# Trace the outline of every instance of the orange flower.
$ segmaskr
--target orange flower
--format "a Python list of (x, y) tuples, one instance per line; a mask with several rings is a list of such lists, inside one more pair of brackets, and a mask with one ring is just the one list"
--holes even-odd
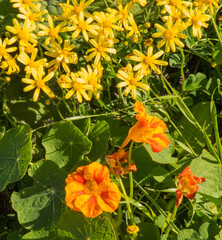
[(120, 175), (123, 177), (124, 174), (128, 174), (131, 171), (137, 171), (136, 165), (133, 163), (130, 164), (125, 167), (122, 167), (122, 164), (127, 162), (128, 153), (123, 149), (120, 149), (119, 151), (109, 155), (105, 156), (107, 163), (110, 167), (110, 169), (113, 175), (115, 176)]
[(136, 115), (137, 123), (130, 128), (128, 135), (121, 146), (120, 149), (122, 149), (132, 140), (136, 142), (143, 142), (150, 145), (154, 153), (155, 152), (159, 152), (166, 148), (170, 143), (170, 141), (164, 132), (167, 128), (166, 124), (160, 119), (158, 117), (152, 116), (146, 113), (146, 111), (142, 103), (140, 102), (136, 102), (134, 106), (134, 111), (138, 113)]
[(206, 182), (206, 179), (203, 177), (198, 177), (194, 176), (194, 172), (193, 174), (189, 166), (185, 168), (182, 173), (181, 172), (177, 178), (178, 180), (179, 178), (176, 194), (177, 202), (176, 206), (178, 207), (181, 203), (183, 198), (183, 195), (190, 199), (192, 199), (195, 197), (197, 190), (198, 192), (199, 186), (196, 184), (199, 183)]
[(130, 225), (132, 226), (128, 226), (126, 230), (129, 234), (134, 234), (138, 232), (139, 232), (139, 227), (135, 225)]
[(66, 184), (67, 184), (65, 188), (66, 194), (65, 200), (67, 205), (68, 206), (75, 211), (81, 212), (87, 217), (96, 217), (104, 211), (110, 212), (114, 212), (117, 208), (119, 204), (121, 197), (121, 193), (115, 183), (113, 183), (109, 177), (109, 171), (107, 167), (102, 165), (98, 162), (94, 162), (86, 166), (82, 166), (77, 168), (76, 172), (70, 173), (66, 179)]

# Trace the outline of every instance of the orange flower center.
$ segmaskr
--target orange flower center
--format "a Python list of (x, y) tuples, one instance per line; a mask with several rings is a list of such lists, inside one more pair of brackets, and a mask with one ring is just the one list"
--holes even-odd
[(53, 28), (54, 29), (50, 29), (49, 31), (49, 35), (53, 36), (51, 37), (56, 37), (58, 35), (58, 31), (57, 30)]
[(74, 82), (73, 85), (74, 90), (77, 90), (75, 91), (82, 89), (82, 83), (76, 82)]
[(78, 28), (82, 30), (86, 30), (88, 24), (86, 23), (88, 22), (83, 21), (79, 21), (78, 26)]
[(173, 37), (174, 39), (174, 35), (175, 35), (172, 30), (167, 30), (165, 33), (165, 38), (168, 40), (172, 39)]
[(34, 61), (30, 61), (28, 64), (30, 68), (36, 68), (36, 63)]
[(171, 5), (176, 6), (177, 6), (182, 2), (179, 0), (172, 0), (170, 1)]
[(97, 79), (95, 77), (91, 77), (88, 81), (89, 84), (93, 86), (95, 86), (97, 83)]
[(14, 65), (15, 67), (16, 63), (14, 59), (11, 59), (7, 60), (8, 65), (13, 67)]
[(153, 60), (152, 57), (148, 56), (144, 58), (144, 63), (148, 65), (151, 65)]
[(112, 22), (109, 20), (104, 20), (103, 25), (104, 28), (110, 28), (112, 26)]
[(137, 78), (132, 77), (130, 80), (130, 84), (132, 85), (136, 85), (138, 81), (137, 82)]
[(36, 87), (41, 88), (43, 88), (45, 85), (44, 81), (41, 79), (36, 80), (36, 84), (35, 82)]
[(29, 0), (23, 0), (23, 3), (26, 4), (30, 4), (31, 1)]
[(99, 52), (103, 52), (104, 50), (104, 48), (100, 46), (98, 47), (97, 48), (98, 53)]
[(192, 19), (193, 25), (195, 25), (195, 27), (201, 27), (201, 22), (197, 16), (193, 16)]
[(18, 33), (18, 38), (22, 40), (22, 39), (26, 39), (26, 41), (29, 37), (29, 33), (23, 30), (20, 30)]
[(90, 195), (95, 195), (100, 194), (100, 188), (99, 190), (97, 182), (93, 179), (90, 179), (86, 181), (86, 184), (84, 190), (85, 194)]
[(81, 12), (83, 12), (83, 7), (79, 6), (77, 7), (75, 7), (75, 12), (78, 16), (80, 13)]

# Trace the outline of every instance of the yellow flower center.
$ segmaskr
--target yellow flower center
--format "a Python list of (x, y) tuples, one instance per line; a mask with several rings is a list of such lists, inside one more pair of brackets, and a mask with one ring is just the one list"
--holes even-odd
[(79, 7), (75, 7), (75, 11), (77, 15), (79, 15), (81, 11), (82, 13), (83, 11), (83, 7), (81, 6), (77, 6)]
[(176, 6), (177, 6), (182, 3), (181, 2), (180, 0), (171, 0), (170, 3), (171, 1), (171, 5)]
[(100, 193), (100, 189), (98, 187), (97, 183), (94, 179), (90, 179), (88, 180), (87, 180), (84, 190), (85, 194), (90, 195), (96, 195)]
[(79, 21), (78, 26), (79, 29), (84, 30), (86, 29), (88, 24), (86, 23), (88, 22), (83, 21)]
[(132, 77), (129, 81), (130, 81), (130, 85), (136, 85), (138, 81), (137, 82), (137, 78)]
[(53, 36), (51, 37), (56, 37), (58, 35), (58, 31), (54, 28), (49, 30), (49, 35)]
[(30, 68), (36, 68), (36, 65), (34, 61), (30, 61), (28, 64)]
[(43, 88), (45, 85), (44, 81), (41, 79), (36, 80), (36, 84), (35, 82), (36, 87), (41, 88)]
[(31, 1), (29, 0), (23, 0), (23, 4), (30, 4)]
[(97, 48), (98, 53), (99, 52), (103, 52), (104, 50), (104, 48), (100, 46), (98, 47)]
[(193, 16), (192, 19), (193, 25), (195, 25), (195, 27), (201, 27), (201, 22), (197, 16)]
[(64, 49), (62, 50), (62, 54), (67, 56), (68, 54), (69, 56), (70, 52)]
[(104, 28), (110, 28), (112, 26), (112, 22), (109, 20), (104, 20), (103, 25)]
[(28, 40), (29, 38), (29, 33), (27, 31), (21, 30), (18, 32), (18, 38), (22, 40), (24, 39)]
[(0, 55), (3, 56), (7, 54), (7, 52), (5, 48), (4, 47), (0, 47)]
[(31, 13), (33, 14), (30, 14), (28, 18), (32, 21), (36, 21), (35, 20), (37, 21), (38, 19), (35, 13)]
[(73, 85), (74, 90), (77, 90), (75, 91), (82, 89), (82, 83), (76, 82), (74, 82)]
[(151, 65), (153, 61), (152, 57), (148, 56), (144, 58), (144, 63), (148, 65)]
[(173, 39), (175, 35), (173, 31), (171, 30), (167, 30), (165, 33), (165, 38), (168, 40), (172, 39), (172, 37)]
[(97, 83), (97, 79), (95, 77), (91, 77), (88, 81), (89, 84), (93, 86), (95, 86)]

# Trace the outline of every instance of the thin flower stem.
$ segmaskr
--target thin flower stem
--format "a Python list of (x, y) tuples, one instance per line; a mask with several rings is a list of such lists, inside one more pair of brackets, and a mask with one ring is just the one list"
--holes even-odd
[(218, 30), (218, 28), (213, 15), (210, 13), (211, 17), (211, 20), (216, 33), (218, 37), (219, 41), (222, 47), (222, 39), (221, 35)]
[(184, 90), (185, 87), (185, 80), (186, 80), (184, 75), (184, 71), (183, 68), (185, 60), (185, 56), (182, 48), (180, 48), (181, 55), (182, 59), (181, 64), (181, 69), (182, 83), (182, 93), (185, 89)]
[(130, 205), (126, 191), (121, 178), (118, 174), (117, 178), (120, 184), (121, 189), (124, 196), (125, 201), (126, 199), (126, 204), (130, 218), (132, 224), (134, 225), (135, 223), (132, 211)]
[[(171, 220), (172, 224), (174, 221), (176, 216), (177, 210), (177, 208), (176, 203), (173, 210), (173, 213), (170, 220)], [(167, 228), (166, 233), (168, 235), (170, 233), (171, 229), (170, 223)]]
[[(129, 194), (130, 198), (133, 198), (133, 178), (132, 171), (129, 172), (129, 176), (130, 190), (130, 196)], [(131, 163), (132, 149), (134, 142), (135, 141), (131, 141), (130, 147), (129, 150), (128, 164), (130, 165)]]

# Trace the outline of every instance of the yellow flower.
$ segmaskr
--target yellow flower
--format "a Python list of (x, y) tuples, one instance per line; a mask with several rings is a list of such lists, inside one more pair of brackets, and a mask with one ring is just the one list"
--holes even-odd
[(128, 64), (125, 71), (122, 69), (118, 70), (118, 72), (116, 75), (117, 77), (123, 81), (123, 82), (117, 84), (116, 88), (126, 87), (126, 88), (123, 93), (126, 97), (129, 93), (131, 91), (132, 98), (135, 100), (136, 98), (136, 93), (137, 87), (139, 87), (148, 91), (149, 90), (149, 86), (148, 85), (141, 82), (140, 81), (143, 77), (144, 76), (139, 73), (137, 73), (134, 75), (133, 69), (131, 64)]
[(1, 37), (0, 40), (0, 63), (2, 59), (2, 57), (6, 58), (10, 56), (9, 55), (8, 53), (13, 52), (17, 50), (17, 47), (13, 47), (7, 48), (6, 49), (7, 45), (10, 45), (14, 43), (15, 42), (10, 40), (7, 38), (3, 40), (5, 41), (2, 41)]
[(17, 65), (16, 60), (15, 61), (16, 55), (13, 59), (9, 54), (7, 57), (5, 55), (5, 61), (2, 61), (0, 67), (4, 70), (6, 70), (8, 68), (7, 72), (6, 73), (7, 75), (11, 75), (13, 73), (18, 73), (20, 70), (19, 66)]
[(38, 34), (40, 36), (48, 36), (44, 43), (46, 46), (50, 44), (50, 42), (53, 47), (55, 44), (55, 40), (57, 39), (60, 44), (62, 43), (62, 39), (59, 35), (60, 32), (64, 31), (63, 26), (64, 28), (65, 23), (61, 23), (54, 27), (54, 25), (52, 17), (48, 14), (47, 17), (48, 22), (49, 26), (50, 27), (46, 27), (46, 26), (42, 24), (38, 24), (38, 27), (44, 31), (39, 31)]
[(32, 74), (34, 78), (34, 80), (29, 78), (22, 78), (22, 82), (28, 84), (30, 84), (22, 90), (25, 92), (35, 89), (35, 91), (33, 96), (33, 100), (35, 103), (38, 99), (40, 92), (41, 88), (50, 98), (54, 98), (55, 96), (55, 95), (51, 90), (45, 83), (49, 81), (54, 75), (54, 72), (52, 72), (43, 78), (43, 77), (45, 74), (44, 69), (43, 71), (43, 66), (40, 66), (38, 72), (34, 71), (32, 71)]
[(10, 2), (14, 3), (13, 6), (15, 8), (19, 8), (20, 11), (20, 8), (28, 9), (30, 7), (36, 11), (36, 12), (39, 11), (39, 6), (36, 5), (32, 2), (36, 2), (41, 0), (10, 0)]
[(116, 16), (112, 14), (101, 12), (95, 12), (93, 15), (95, 19), (100, 25), (104, 30), (105, 36), (108, 37), (114, 38), (114, 34), (113, 29), (119, 31), (123, 31), (124, 29), (119, 26), (118, 27), (115, 23), (122, 17), (120, 16)]
[(98, 33), (99, 32), (95, 31), (99, 29), (99, 26), (90, 24), (92, 21), (93, 23), (93, 18), (91, 17), (86, 20), (85, 22), (84, 17), (84, 16), (83, 12), (80, 12), (79, 17), (75, 18), (72, 18), (73, 22), (74, 22), (74, 26), (66, 27), (66, 30), (69, 31), (74, 31), (72, 35), (72, 38), (78, 38), (80, 33), (82, 32), (84, 38), (87, 42), (89, 39), (89, 37), (87, 31), (93, 33), (91, 34), (97, 35)]
[(134, 33), (137, 37), (140, 36), (140, 33), (138, 29), (137, 25), (135, 21), (132, 13), (130, 13), (128, 19), (131, 26), (127, 26), (126, 30), (130, 31), (126, 36), (126, 38), (130, 38)]
[[(45, 52), (45, 55), (56, 58), (48, 63), (49, 72), (57, 70), (61, 62), (62, 66), (67, 73), (71, 72), (70, 71), (68, 64), (76, 64), (78, 61), (78, 57), (76, 53), (71, 51), (74, 47), (75, 49), (75, 45), (73, 44), (70, 45), (70, 41), (69, 40), (65, 40), (64, 43), (64, 47), (62, 48), (59, 44), (55, 43), (55, 47), (48, 50), (51, 52)], [(49, 68), (53, 66), (55, 67), (51, 68)]]
[(71, 90), (65, 95), (65, 99), (69, 99), (71, 97), (76, 93), (77, 100), (81, 103), (83, 99), (81, 98), (83, 97), (87, 100), (89, 101), (90, 99), (86, 92), (86, 90), (92, 90), (92, 86), (86, 83), (88, 82), (84, 79), (80, 78), (78, 78), (72, 71), (70, 75), (71, 77), (70, 81), (65, 82), (67, 83), (62, 83), (59, 85), (63, 88), (71, 88)]
[(17, 15), (17, 17), (25, 20), (27, 19), (32, 24), (36, 24), (36, 22), (43, 22), (44, 20), (43, 16), (42, 18), (41, 16), (47, 13), (48, 11), (45, 9), (41, 11), (38, 12), (32, 11), (31, 10), (29, 7), (26, 9), (21, 7), (19, 10), (20, 12), (21, 13)]
[(140, 62), (139, 64), (134, 67), (134, 71), (138, 71), (139, 70), (142, 75), (146, 70), (147, 70), (150, 68), (158, 74), (160, 74), (161, 73), (159, 69), (160, 68), (157, 68), (155, 64), (165, 66), (169, 64), (165, 61), (159, 60), (156, 59), (158, 58), (165, 53), (163, 52), (165, 51), (160, 51), (153, 55), (153, 48), (154, 47), (150, 46), (147, 51), (147, 55), (145, 55), (139, 51), (137, 50), (133, 50), (133, 55), (129, 57), (129, 59), (135, 61)]
[(94, 58), (95, 56), (94, 64), (97, 65), (102, 57), (107, 61), (110, 61), (110, 58), (108, 54), (107, 53), (117, 54), (116, 53), (116, 49), (112, 48), (110, 48), (110, 43), (106, 41), (105, 41), (103, 37), (100, 37), (98, 41), (98, 43), (95, 39), (91, 39), (89, 42), (95, 47), (88, 50), (87, 50), (86, 54), (88, 54), (90, 52), (92, 53), (88, 56), (85, 56), (85, 58), (87, 62)]
[(204, 3), (210, 10), (210, 13), (213, 14), (214, 14), (214, 6), (217, 10), (219, 8), (219, 4), (218, 6), (219, 0), (205, 0)]
[(19, 47), (20, 52), (32, 53), (36, 47), (37, 43), (32, 43), (34, 44), (27, 42), (22, 42)]
[[(175, 22), (180, 19), (184, 18), (185, 16), (182, 11), (177, 8), (178, 7), (166, 5), (164, 6), (169, 15), (170, 16), (166, 16), (162, 17), (163, 21), (167, 21), (169, 17), (170, 18), (171, 17), (173, 22)], [(186, 10), (186, 14), (188, 13)]]
[(6, 30), (14, 34), (15, 36), (10, 40), (13, 42), (19, 40), (19, 44), (31, 42), (32, 43), (37, 43), (37, 36), (31, 31), (34, 31), (36, 27), (28, 21), (26, 19), (25, 21), (22, 28), (21, 27), (17, 19), (15, 18), (13, 18), (12, 22), (13, 20), (14, 27), (10, 26), (5, 26)]
[(132, 226), (128, 226), (126, 231), (130, 234), (134, 234), (138, 232), (139, 232), (139, 227), (135, 225), (130, 225)]
[(148, 47), (152, 45), (153, 41), (153, 39), (152, 38), (148, 38), (150, 39), (146, 39), (144, 42), (144, 45), (148, 46)]
[(30, 58), (27, 53), (23, 52), (19, 55), (17, 59), (23, 64), (26, 65), (25, 69), (24, 69), (26, 73), (26, 78), (29, 78), (33, 70), (34, 71), (36, 72), (36, 75), (38, 71), (40, 66), (46, 66), (47, 64), (47, 59), (45, 58), (39, 59), (41, 60), (36, 60), (36, 58), (38, 50), (39, 49), (35, 48), (32, 53)]
[(203, 4), (201, 8), (190, 9), (189, 13), (187, 17), (189, 18), (188, 21), (191, 25), (192, 23), (193, 36), (195, 37), (197, 36), (200, 40), (202, 36), (201, 29), (202, 26), (206, 28), (208, 27), (208, 24), (205, 22), (210, 20), (211, 16), (207, 14), (204, 14), (204, 13), (207, 9), (208, 8), (204, 5)]
[(102, 85), (100, 83), (100, 77), (98, 75), (98, 71), (96, 67), (93, 71), (92, 69), (88, 64), (87, 66), (87, 71), (86, 69), (82, 67), (80, 71), (78, 73), (80, 77), (86, 81), (88, 85), (92, 86), (92, 89), (90, 89), (88, 95), (91, 101), (93, 93), (95, 95), (96, 99), (99, 99), (100, 97), (100, 92), (98, 90), (102, 91), (103, 89)]
[(145, 0), (131, 0), (129, 3), (129, 10), (132, 11), (133, 11), (134, 5), (136, 3), (137, 3), (141, 6), (144, 7), (147, 3), (147, 1)]
[(62, 84), (67, 83), (71, 83), (72, 81), (70, 78), (70, 74), (68, 73), (64, 74), (63, 74), (58, 78), (57, 82), (62, 89), (61, 83)]
[(182, 48), (184, 45), (179, 39), (179, 38), (186, 39), (187, 37), (185, 34), (179, 33), (185, 30), (190, 24), (188, 23), (184, 23), (180, 20), (177, 20), (175, 24), (174, 25), (171, 17), (169, 17), (165, 25), (166, 25), (167, 28), (164, 27), (158, 24), (155, 24), (155, 27), (162, 32), (159, 32), (152, 34), (152, 37), (156, 38), (160, 37), (164, 37), (157, 45), (158, 48), (160, 48), (165, 44), (165, 50), (167, 53), (171, 50), (170, 49), (174, 52), (176, 51), (176, 45)]

